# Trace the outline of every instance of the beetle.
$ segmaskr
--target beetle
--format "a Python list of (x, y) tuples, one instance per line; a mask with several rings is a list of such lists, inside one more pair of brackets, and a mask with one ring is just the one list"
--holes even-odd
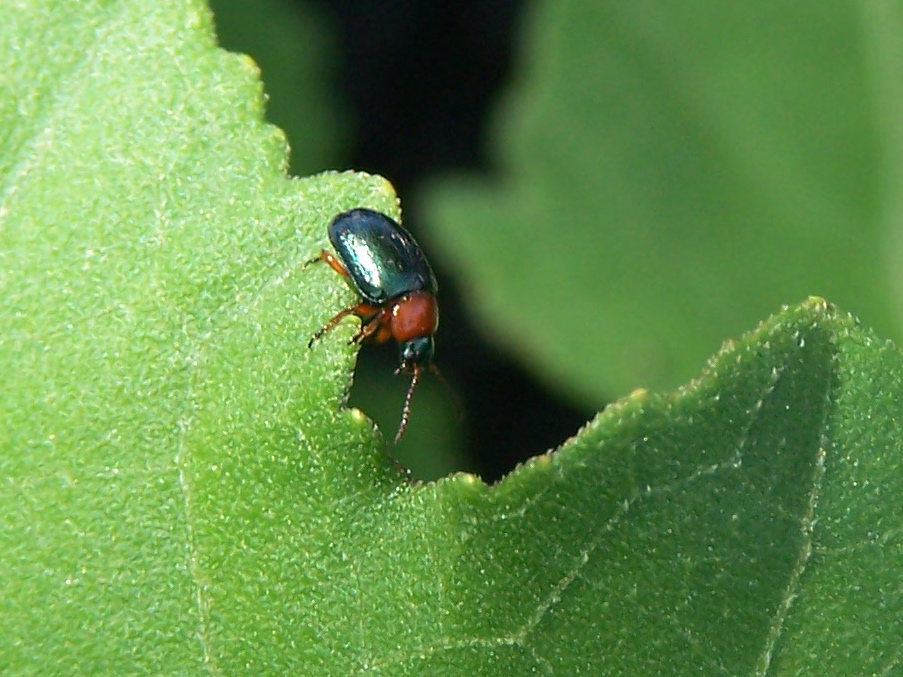
[(405, 399), (395, 443), (400, 441), (407, 427), (413, 393), (422, 372), (428, 368), (444, 383), (444, 379), (433, 361), (435, 349), (434, 336), (438, 328), (437, 281), (429, 263), (411, 234), (396, 221), (382, 213), (366, 208), (357, 208), (335, 215), (328, 228), (328, 236), (336, 254), (323, 249), (318, 256), (306, 262), (305, 266), (321, 261), (326, 263), (346, 280), (359, 296), (359, 301), (341, 310), (312, 335), (307, 348), (351, 313), (361, 318), (361, 327), (350, 342), (359, 344), (365, 341), (383, 342), (393, 339), (398, 343), (400, 364), (394, 373), (410, 373), (412, 377)]

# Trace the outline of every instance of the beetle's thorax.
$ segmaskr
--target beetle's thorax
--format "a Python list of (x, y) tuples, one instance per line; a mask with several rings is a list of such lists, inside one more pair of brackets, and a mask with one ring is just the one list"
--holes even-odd
[(389, 321), (393, 338), (400, 343), (422, 336), (430, 336), (435, 333), (438, 327), (438, 306), (434, 295), (425, 291), (416, 291), (404, 295), (392, 300)]

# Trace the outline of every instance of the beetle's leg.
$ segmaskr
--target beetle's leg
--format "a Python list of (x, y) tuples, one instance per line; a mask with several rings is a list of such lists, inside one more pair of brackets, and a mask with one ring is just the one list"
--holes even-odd
[(308, 343), (308, 348), (312, 347), (313, 343), (323, 335), (334, 328), (343, 318), (350, 314), (356, 315), (362, 319), (361, 329), (348, 343), (360, 343), (368, 338), (380, 329), (383, 324), (381, 318), (384, 313), (384, 309), (370, 304), (361, 303), (344, 308), (313, 334)]
[(352, 306), (342, 310), (338, 313), (312, 335), (308, 343), (308, 349), (312, 348), (313, 343), (323, 335), (332, 329), (346, 316), (355, 310), (356, 306)]
[(463, 419), (463, 415), (464, 409), (460, 398), (457, 393), (446, 380), (441, 372), (438, 368), (434, 361), (429, 364), (430, 371), (435, 375), (452, 397), (455, 407), (458, 419)]
[(351, 339), (350, 343), (355, 343), (360, 344), (371, 338), (378, 341), (383, 333), (388, 330), (385, 320), (386, 308), (363, 303), (357, 306), (354, 312), (361, 318), (362, 322), (361, 327), (357, 334)]
[(322, 249), (319, 255), (305, 262), (304, 266), (305, 268), (310, 265), (319, 261), (323, 261), (333, 268), (336, 272), (344, 277), (348, 276), (347, 270), (338, 260), (333, 254), (324, 249)]
[(373, 335), (372, 340), (375, 343), (383, 343), (392, 338), (392, 332), (390, 326), (387, 322), (381, 322), (378, 327), (378, 331)]

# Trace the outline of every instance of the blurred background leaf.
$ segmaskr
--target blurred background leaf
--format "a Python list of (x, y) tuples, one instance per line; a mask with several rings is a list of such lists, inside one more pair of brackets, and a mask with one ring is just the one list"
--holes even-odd
[(498, 345), (513, 352), (564, 395), (598, 407), (609, 396), (640, 386), (670, 389), (694, 375), (706, 355), (777, 306), (816, 293), (848, 307), (885, 334), (900, 337), (902, 327), (897, 240), (901, 225), (903, 147), (899, 141), (903, 119), (882, 117), (888, 110), (901, 111), (900, 59), (903, 24), (899, 3), (765, 1), (741, 6), (703, 0), (668, 6), (653, 2), (612, 3), (535, 3), (525, 21), (518, 78), (494, 117), (491, 143), (498, 170), (494, 182), (470, 176), (434, 182), (429, 200), (431, 235), (458, 274), (481, 324)]

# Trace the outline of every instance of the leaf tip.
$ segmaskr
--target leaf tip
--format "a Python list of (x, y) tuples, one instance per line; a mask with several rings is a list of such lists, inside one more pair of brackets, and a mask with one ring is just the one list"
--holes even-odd
[(646, 388), (642, 387), (638, 387), (629, 393), (627, 397), (628, 400), (640, 401), (645, 400), (649, 396), (649, 392)]
[(370, 422), (368, 418), (364, 412), (360, 409), (356, 407), (350, 407), (349, 409), (352, 420), (357, 424), (361, 426), (369, 426)]
[(238, 62), (244, 71), (244, 74), (255, 79), (261, 79), (262, 72), (259, 66), (253, 58), (247, 54), (243, 53), (236, 54)]

